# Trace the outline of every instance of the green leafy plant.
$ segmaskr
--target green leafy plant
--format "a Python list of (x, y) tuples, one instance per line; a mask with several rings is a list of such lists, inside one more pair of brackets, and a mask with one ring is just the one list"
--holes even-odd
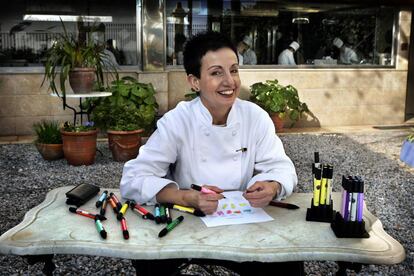
[(65, 122), (63, 126), (63, 130), (69, 132), (84, 132), (94, 130), (96, 130), (96, 127), (94, 122), (92, 121), (87, 121), (85, 122), (84, 122), (80, 125), (74, 125), (68, 122)]
[(60, 132), (60, 126), (58, 122), (56, 121), (51, 121), (43, 120), (41, 121), (33, 124), (33, 128), (37, 136), (36, 142), (38, 143), (45, 144), (62, 144), (62, 140)]
[(127, 76), (117, 80), (113, 81), (108, 89), (113, 94), (109, 97), (96, 99), (91, 103), (94, 107), (92, 111), (92, 118), (94, 121), (100, 128), (108, 130), (134, 130), (144, 128), (148, 129), (153, 125), (158, 106), (155, 97), (155, 91), (151, 83), (147, 84), (138, 82), (135, 78)]
[(105, 45), (96, 43), (92, 39), (89, 32), (86, 40), (68, 33), (63, 21), (62, 24), (64, 32), (60, 34), (57, 40), (50, 49), (47, 50), (45, 64), (45, 73), (42, 85), (47, 80), (52, 91), (59, 96), (58, 87), (56, 80), (59, 76), (59, 88), (65, 98), (66, 93), (65, 82), (68, 79), (70, 71), (75, 68), (94, 68), (96, 76), (96, 85), (99, 90), (103, 90), (104, 80), (104, 69), (114, 72), (117, 78), (116, 65), (112, 64), (105, 51)]
[(284, 86), (278, 83), (278, 80), (266, 80), (266, 82), (261, 82), (251, 85), (251, 100), (260, 106), (266, 111), (270, 114), (274, 113), (278, 113), (281, 118), (288, 116), (293, 123), (299, 120), (301, 116), (305, 113), (310, 112), (306, 104), (301, 102), (299, 99), (298, 93), (296, 88), (290, 85)]
[(411, 143), (414, 143), (414, 128), (411, 129), (412, 133), (407, 136), (406, 140)]

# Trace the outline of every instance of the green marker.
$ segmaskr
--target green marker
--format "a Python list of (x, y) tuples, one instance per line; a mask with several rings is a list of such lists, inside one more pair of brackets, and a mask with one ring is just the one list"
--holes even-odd
[(160, 238), (164, 236), (173, 229), (180, 223), (184, 220), (184, 218), (183, 216), (179, 216), (178, 218), (174, 220), (163, 229), (160, 232), (158, 236)]

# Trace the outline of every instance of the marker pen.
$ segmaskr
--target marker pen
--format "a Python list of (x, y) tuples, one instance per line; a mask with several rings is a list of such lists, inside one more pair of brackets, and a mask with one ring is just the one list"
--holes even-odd
[(126, 201), (122, 206), (117, 215), (117, 219), (120, 220), (121, 220), (121, 219), (125, 214), (130, 204), (130, 201)]
[(106, 240), (107, 234), (107, 233), (103, 226), (101, 222), (98, 218), (95, 218), (95, 222), (96, 228), (98, 232), (104, 240), (105, 238)]
[(270, 200), (269, 205), (272, 206), (288, 209), (299, 209), (300, 207), (296, 205), (289, 203), (282, 202), (278, 201), (271, 201)]
[(192, 214), (199, 217), (204, 217), (205, 215), (202, 211), (191, 207), (187, 207), (175, 204), (167, 204), (168, 207), (183, 212)]
[(170, 208), (166, 206), (165, 207), (166, 220), (167, 224), (168, 224), (172, 222), (172, 218), (170, 212)]
[(342, 188), (343, 186), (342, 195), (342, 203), (341, 212), (342, 216), (345, 221), (349, 221), (350, 217), (350, 199), (351, 191), (350, 193), (351, 187), (352, 179), (349, 175), (348, 177), (343, 176), (342, 179)]
[(333, 178), (333, 166), (329, 164), (328, 167), (327, 183), (326, 199), (326, 205), (330, 205), (331, 201), (332, 192)]
[(364, 182), (361, 177), (357, 177), (358, 183), (357, 191), (358, 195), (357, 200), (357, 221), (362, 222), (363, 218), (363, 214), (364, 198)]
[(147, 219), (153, 220), (155, 219), (153, 214), (151, 213), (143, 207), (133, 201), (130, 204), (130, 208), (131, 206), (132, 210), (142, 215), (142, 218)]
[(114, 213), (117, 214), (118, 214), (118, 207), (112, 197), (113, 196), (111, 196), (107, 198), (107, 200), (113, 209)]
[(161, 221), (160, 214), (160, 207), (158, 203), (156, 204), (155, 205), (154, 209), (155, 217), (155, 221), (158, 225)]
[(98, 200), (95, 205), (96, 205), (96, 208), (99, 208), (103, 203), (106, 199), (108, 195), (108, 191), (106, 189), (101, 195)]
[(117, 211), (118, 211), (122, 208), (122, 204), (121, 203), (114, 193), (110, 193), (111, 198), (112, 198), (115, 203), (117, 207)]
[(315, 177), (315, 169), (318, 168), (320, 169), (320, 165), (319, 152), (314, 152), (314, 163), (312, 165), (312, 169), (313, 177)]
[(163, 204), (160, 204), (159, 208), (160, 214), (160, 222), (162, 223), (166, 223), (167, 219), (165, 211), (165, 208)]
[(313, 206), (319, 206), (319, 202), (321, 185), (321, 169), (316, 167), (315, 168), (315, 176), (313, 186)]
[(328, 170), (328, 166), (329, 165), (325, 164), (321, 167), (323, 168), (322, 171), (321, 189), (320, 194), (320, 202), (318, 202), (322, 205), (325, 205), (326, 203), (327, 185)]
[(102, 216), (98, 214), (93, 214), (87, 211), (74, 207), (69, 207), (69, 211), (76, 214), (87, 217), (92, 219), (99, 218), (101, 220), (106, 220), (106, 217)]
[[(199, 191), (204, 194), (220, 194), (216, 192), (209, 189), (195, 184), (191, 184), (191, 188), (197, 191)], [(223, 197), (225, 198), (224, 195)]]
[(350, 195), (349, 200), (350, 198), (350, 211), (349, 218), (350, 216), (350, 221), (356, 221), (357, 215), (357, 206), (358, 194), (356, 188), (356, 187), (358, 184), (357, 180), (354, 178), (352, 178)]
[(108, 198), (106, 198), (103, 202), (101, 206), (100, 213), (100, 215), (104, 216), (106, 212), (106, 208), (108, 204)]
[(124, 239), (129, 239), (129, 234), (126, 221), (125, 217), (122, 217), (121, 220), (121, 228), (123, 232), (123, 235)]
[(180, 223), (184, 220), (184, 218), (183, 216), (179, 216), (178, 218), (174, 220), (163, 229), (160, 231), (158, 237), (160, 238), (164, 236), (173, 229)]

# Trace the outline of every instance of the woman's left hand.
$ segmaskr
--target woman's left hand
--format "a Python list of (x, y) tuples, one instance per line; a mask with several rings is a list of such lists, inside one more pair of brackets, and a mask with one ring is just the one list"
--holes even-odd
[(281, 183), (274, 181), (257, 181), (250, 187), (246, 191), (243, 195), (249, 202), (252, 207), (262, 208), (268, 205), (271, 200), (280, 192), (281, 188)]

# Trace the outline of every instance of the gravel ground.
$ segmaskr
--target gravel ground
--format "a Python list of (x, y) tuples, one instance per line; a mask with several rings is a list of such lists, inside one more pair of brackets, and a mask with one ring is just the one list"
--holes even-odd
[[(281, 135), (287, 153), (295, 163), (299, 179), (298, 191), (312, 192), (310, 170), (314, 151), (319, 151), (323, 162), (331, 162), (334, 166), (334, 191), (340, 191), (339, 185), (342, 175), (359, 175), (364, 178), (366, 185), (366, 203), (370, 211), (381, 220), (384, 228), (388, 233), (402, 244), (406, 251), (406, 258), (404, 262), (391, 266), (368, 265), (364, 267), (358, 275), (414, 275), (414, 204), (411, 197), (414, 193), (414, 169), (408, 167), (398, 160), (400, 148), (407, 131), (388, 130), (375, 132), (338, 134), (287, 134)], [(0, 145), (0, 235), (21, 222), (26, 212), (43, 201), (47, 192), (57, 187), (87, 183), (92, 183), (102, 187), (118, 187), (122, 171), (123, 163), (113, 162), (106, 143), (99, 143), (98, 147), (102, 153), (97, 155), (96, 162), (91, 166), (74, 167), (67, 165), (65, 160), (51, 162), (43, 161), (33, 144)], [(135, 271), (128, 260), (87, 256), (59, 255), (54, 258), (56, 266), (55, 275), (134, 275)], [(42, 264), (30, 265), (20, 256), (2, 256), (0, 258), (0, 275), (41, 275)], [(305, 262), (305, 271), (307, 275), (334, 275), (338, 265), (333, 262)], [(183, 273), (206, 275), (205, 270), (195, 265), (183, 271)], [(208, 267), (217, 275), (234, 275), (230, 272), (219, 267)]]

